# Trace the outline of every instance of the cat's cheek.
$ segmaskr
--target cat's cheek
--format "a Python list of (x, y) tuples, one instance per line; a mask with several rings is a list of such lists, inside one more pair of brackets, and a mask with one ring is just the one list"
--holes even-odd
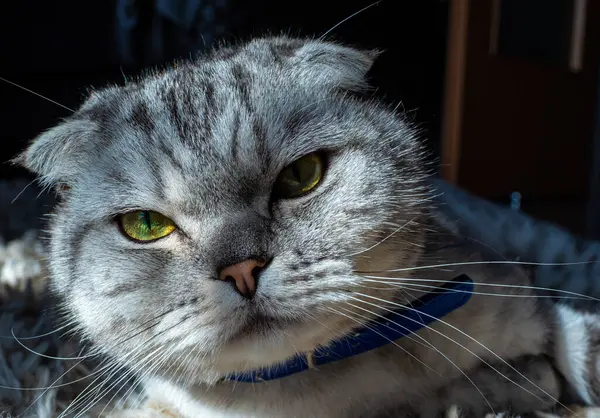
[(116, 316), (109, 314), (112, 309), (110, 302), (106, 301), (100, 301), (97, 297), (93, 297), (86, 292), (79, 290), (74, 290), (69, 297), (69, 301), (68, 306), (73, 315), (79, 323), (83, 325), (88, 336), (95, 340), (99, 340), (103, 339), (105, 334), (110, 335), (113, 331), (113, 320), (117, 320)]

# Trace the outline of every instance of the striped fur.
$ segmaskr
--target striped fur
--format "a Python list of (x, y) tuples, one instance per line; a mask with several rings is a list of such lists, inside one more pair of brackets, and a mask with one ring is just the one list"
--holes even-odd
[[(523, 213), (484, 200), (437, 179), (434, 183), (438, 194), (438, 207), (447, 227), (456, 234), (483, 243), (503, 258), (525, 262), (559, 265), (533, 265), (527, 266), (535, 286), (576, 293), (600, 299), (600, 247), (600, 242), (584, 240), (553, 224), (535, 219)], [(545, 295), (556, 295), (557, 317), (556, 335), (554, 343), (556, 364), (575, 393), (585, 405), (600, 405), (600, 304), (597, 300), (581, 299), (563, 299), (557, 292), (541, 291)]]
[[(446, 220), (445, 225), (455, 234), (481, 242), (505, 259), (527, 262), (554, 264), (545, 266), (535, 266), (528, 268), (533, 274), (534, 285), (581, 294), (593, 298), (600, 299), (600, 254), (600, 242), (588, 240), (572, 235), (564, 229), (551, 223), (535, 219), (525, 214), (480, 198), (439, 179), (434, 179), (433, 183), (437, 192), (437, 206), (440, 213)], [(599, 310), (600, 302), (561, 298), (560, 302), (572, 304), (581, 309)]]
[[(576, 350), (565, 331), (574, 332), (586, 322), (561, 315), (569, 329), (558, 329), (556, 305), (531, 288), (531, 279), (520, 266), (484, 264), (491, 259), (485, 247), (462, 239), (455, 218), (480, 219), (457, 205), (440, 205), (459, 212), (444, 215), (431, 205), (433, 194), (424, 150), (413, 127), (391, 109), (364, 95), (368, 72), (377, 54), (322, 41), (280, 37), (255, 39), (239, 46), (228, 47), (127, 84), (94, 92), (76, 113), (37, 138), (23, 154), (19, 161), (38, 175), (43, 183), (59, 188), (63, 198), (52, 219), (49, 257), (53, 291), (63, 299), (63, 311), (81, 337), (110, 358), (117, 369), (130, 368), (139, 373), (147, 395), (147, 414), (132, 412), (133, 416), (156, 416), (157, 412), (190, 418), (324, 416), (333, 418), (402, 416), (408, 411), (422, 417), (437, 417), (453, 404), (477, 416), (509, 406), (518, 413), (552, 408), (561, 392), (561, 381), (550, 358), (555, 337), (562, 336), (565, 364)], [(401, 282), (409, 278), (418, 284), (447, 281), (465, 272), (476, 282), (476, 291), (467, 304), (422, 331), (367, 353), (265, 384), (234, 384), (223, 379), (227, 374), (265, 366), (274, 366), (300, 351), (309, 352), (353, 331), (399, 304), (407, 310), (423, 290)], [(295, 199), (280, 199), (271, 192), (281, 170), (301, 156), (317, 151), (327, 154), (324, 180), (310, 193)], [(131, 210), (153, 210), (172, 218), (178, 229), (166, 238), (144, 244), (125, 238), (114, 219)], [(252, 302), (218, 279), (222, 267), (249, 259), (269, 259)], [(570, 380), (577, 391), (595, 401), (594, 387), (581, 382), (585, 359), (573, 364)], [(533, 280), (572, 288), (585, 283), (541, 272)], [(534, 233), (524, 239), (508, 237), (508, 244), (527, 243), (518, 254), (537, 249)], [(586, 283), (581, 290), (593, 294), (599, 289)], [(506, 239), (498, 239), (487, 246), (500, 248)], [(512, 247), (505, 245), (505, 256), (512, 254)], [(541, 242), (554, 242), (550, 233)]]

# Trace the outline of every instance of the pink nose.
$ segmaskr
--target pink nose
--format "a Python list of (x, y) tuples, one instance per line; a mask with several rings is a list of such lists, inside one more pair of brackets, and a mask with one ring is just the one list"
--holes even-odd
[(263, 261), (249, 259), (242, 262), (224, 268), (220, 273), (219, 278), (224, 281), (232, 281), (240, 294), (247, 298), (252, 298), (256, 292), (257, 280), (257, 275), (260, 269), (267, 264)]

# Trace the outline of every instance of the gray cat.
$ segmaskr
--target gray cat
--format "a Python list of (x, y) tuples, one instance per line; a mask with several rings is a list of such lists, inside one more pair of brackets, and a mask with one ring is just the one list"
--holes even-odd
[[(451, 232), (452, 220), (437, 209), (425, 153), (411, 124), (367, 96), (366, 74), (377, 54), (326, 42), (279, 37), (259, 39), (234, 47), (227, 47), (119, 87), (94, 92), (77, 112), (33, 141), (18, 161), (39, 175), (43, 184), (57, 189), (62, 197), (50, 226), (52, 290), (64, 300), (65, 322), (74, 324), (79, 335), (112, 361), (67, 412), (84, 412), (100, 399), (112, 374), (124, 368), (144, 388), (146, 399), (138, 411), (123, 412), (121, 416), (244, 417), (367, 417), (408, 416), (435, 417), (453, 405), (474, 416), (507, 408), (518, 414), (554, 408), (568, 389), (588, 404), (597, 404), (600, 396), (580, 380), (587, 356), (578, 344), (583, 340), (562, 338), (567, 331), (586, 339), (593, 314), (559, 310), (562, 292), (545, 299), (525, 270), (515, 264), (486, 262), (503, 258)], [(420, 328), (359, 353), (345, 352), (363, 344), (360, 335), (388, 335), (386, 329), (410, 328), (410, 312)], [(442, 293), (450, 305), (444, 315), (423, 313), (422, 295), (435, 299)], [(338, 361), (321, 361), (340, 348)], [(290, 357), (305, 361), (296, 373)], [(445, 287), (459, 276), (459, 287)]]

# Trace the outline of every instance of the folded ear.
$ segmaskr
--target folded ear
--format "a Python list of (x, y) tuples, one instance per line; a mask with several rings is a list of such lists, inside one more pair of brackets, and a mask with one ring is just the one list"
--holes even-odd
[(367, 74), (380, 52), (374, 51), (364, 51), (332, 43), (316, 41), (307, 43), (296, 51), (296, 56), (300, 69), (304, 71), (304, 76), (316, 83), (320, 83), (344, 90), (364, 90), (367, 86)]
[(299, 40), (282, 37), (273, 39), (271, 45), (279, 54), (288, 59), (300, 80), (315, 84), (320, 84), (332, 88), (355, 91), (367, 88), (366, 75), (381, 52), (375, 51), (361, 50), (330, 42), (315, 40)]
[(31, 143), (26, 150), (12, 161), (23, 166), (38, 175), (45, 186), (53, 186), (59, 183), (68, 185), (75, 179), (78, 167), (89, 158), (85, 151), (89, 142), (96, 132), (96, 124), (88, 119), (73, 119), (66, 120), (36, 137)]

